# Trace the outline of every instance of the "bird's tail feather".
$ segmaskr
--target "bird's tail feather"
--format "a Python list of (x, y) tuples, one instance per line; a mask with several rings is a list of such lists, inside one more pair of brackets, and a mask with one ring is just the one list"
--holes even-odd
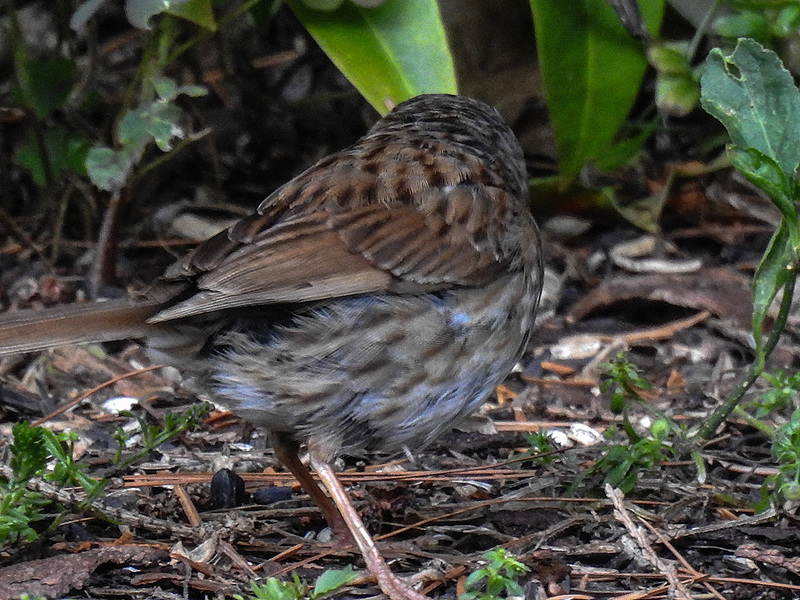
[(82, 343), (108, 341), (149, 336), (161, 326), (147, 323), (147, 319), (164, 307), (162, 303), (132, 302), (128, 299), (96, 303), (62, 306), (41, 310), (27, 310), (0, 315), (0, 356), (41, 350)]

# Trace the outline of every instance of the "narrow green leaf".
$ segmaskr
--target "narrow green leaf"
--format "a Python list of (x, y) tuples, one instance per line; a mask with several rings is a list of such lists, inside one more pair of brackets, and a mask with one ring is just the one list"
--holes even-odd
[(43, 442), (43, 427), (31, 427), (29, 421), (20, 421), (12, 427), (13, 441), (10, 446), (11, 454), (10, 464), (15, 481), (26, 481), (45, 468), (49, 456)]
[(697, 474), (696, 479), (699, 484), (702, 485), (706, 482), (707, 476), (707, 471), (704, 460), (703, 456), (699, 450), (692, 450), (691, 453), (692, 460), (694, 461)]
[(455, 72), (437, 2), (433, 0), (415, 0), (389, 1), (375, 8), (362, 8), (348, 1), (332, 12), (313, 10), (301, 0), (288, 0), (288, 4), (329, 57), (370, 103), (382, 114), (387, 113), (390, 107), (414, 96), (425, 93), (457, 93)]
[(88, 21), (101, 7), (108, 0), (84, 0), (75, 10), (70, 18), (70, 28), (76, 31), (82, 31), (85, 27)]
[(712, 50), (705, 64), (705, 68), (701, 78), (702, 97), (701, 102), (705, 110), (720, 121), (726, 127), (733, 143), (741, 148), (754, 148), (775, 161), (788, 177), (793, 177), (800, 161), (800, 96), (791, 75), (784, 67), (776, 54), (750, 39), (740, 39), (731, 56), (725, 57), (719, 49)]
[(626, 404), (624, 392), (621, 388), (617, 388), (613, 394), (610, 404), (610, 408), (614, 414), (620, 414), (623, 410)]
[(797, 254), (792, 250), (789, 228), (785, 219), (773, 236), (754, 276), (753, 285), (753, 333), (755, 340), (758, 365), (762, 368), (765, 360), (763, 341), (763, 325), (769, 308), (778, 293), (795, 275)]
[[(556, 135), (562, 174), (567, 178), (575, 177), (586, 162), (601, 155), (618, 133), (636, 98), (647, 64), (644, 48), (625, 31), (614, 11), (605, 0), (529, 0), (533, 12), (537, 46), (551, 119)], [(664, 7), (663, 0), (640, 0), (639, 5), (644, 20), (650, 32), (656, 34), (659, 29)]]
[(210, 31), (215, 31), (217, 27), (212, 8), (211, 0), (125, 0), (125, 12), (129, 22), (135, 27), (142, 29), (149, 29), (149, 19), (163, 11), (188, 20)]
[(628, 494), (635, 489), (638, 478), (636, 471), (630, 471), (626, 477), (621, 481), (618, 487), (623, 494)]
[(467, 590), (473, 587), (479, 582), (486, 578), (487, 574), (484, 569), (478, 569), (469, 575), (465, 581), (464, 585)]
[(217, 31), (217, 23), (214, 14), (211, 0), (191, 0), (179, 2), (173, 1), (168, 3), (167, 12), (171, 14), (185, 19), (211, 32)]
[(316, 582), (312, 595), (315, 598), (331, 592), (351, 582), (357, 577), (358, 573), (353, 569), (352, 565), (348, 565), (342, 569), (328, 569), (319, 576)]
[(609, 471), (605, 479), (605, 482), (613, 487), (620, 487), (628, 474), (631, 467), (631, 462), (628, 460), (624, 460)]

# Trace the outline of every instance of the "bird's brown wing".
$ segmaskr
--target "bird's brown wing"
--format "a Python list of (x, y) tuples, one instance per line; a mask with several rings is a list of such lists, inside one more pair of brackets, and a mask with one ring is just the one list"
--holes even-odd
[(507, 266), (492, 234), (511, 203), (506, 190), (469, 183), (417, 190), (412, 203), (374, 204), (344, 208), (338, 205), (328, 210), (298, 211), (286, 218), (286, 207), (268, 203), (261, 214), (245, 219), (229, 230), (207, 241), (169, 272), (168, 276), (193, 280), (196, 292), (188, 298), (158, 313), (151, 321), (156, 322), (238, 307), (274, 303), (315, 301), (328, 298), (379, 292), (416, 293), (463, 285), (478, 285), (492, 279)]

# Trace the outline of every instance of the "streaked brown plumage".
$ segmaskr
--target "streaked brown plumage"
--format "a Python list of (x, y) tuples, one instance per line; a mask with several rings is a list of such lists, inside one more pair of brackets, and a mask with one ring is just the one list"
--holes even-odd
[(86, 341), (145, 336), (152, 350), (191, 367), (221, 402), (244, 418), (273, 432), (277, 456), (292, 470), (341, 534), (343, 521), (297, 459), (298, 445), (307, 443), (311, 459), (385, 593), (397, 600), (422, 597), (389, 573), (329, 466), (341, 449), (419, 447), (435, 438), (477, 407), (514, 366), (529, 339), (541, 285), (541, 261), (537, 230), (527, 207), (526, 175), (520, 146), (495, 110), (475, 100), (457, 96), (425, 95), (400, 104), (354, 145), (322, 160), (265, 199), (256, 213), (207, 241), (171, 268), (146, 302), (60, 309), (32, 315), (11, 315), (0, 318), (0, 354)]

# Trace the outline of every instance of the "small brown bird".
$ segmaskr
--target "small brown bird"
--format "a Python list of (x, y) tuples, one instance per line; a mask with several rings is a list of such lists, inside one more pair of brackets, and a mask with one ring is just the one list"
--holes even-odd
[[(478, 101), (451, 95), (422, 95), (400, 104), (355, 144), (318, 162), (269, 196), (254, 214), (205, 242), (171, 268), (145, 301), (101, 303), (0, 316), (0, 355), (90, 341), (143, 337), (159, 360), (186, 365), (218, 400), (244, 419), (270, 430), (276, 455), (310, 494), (340, 539), (351, 534), (383, 591), (394, 600), (425, 599), (390, 572), (330, 466), (338, 453), (352, 449), (394, 450), (423, 447), (478, 407), (512, 369), (529, 340), (543, 280), (538, 231), (527, 205), (526, 171), (520, 146), (496, 110)], [(311, 464), (334, 502), (321, 491), (298, 456), (299, 445), (307, 444)]]

